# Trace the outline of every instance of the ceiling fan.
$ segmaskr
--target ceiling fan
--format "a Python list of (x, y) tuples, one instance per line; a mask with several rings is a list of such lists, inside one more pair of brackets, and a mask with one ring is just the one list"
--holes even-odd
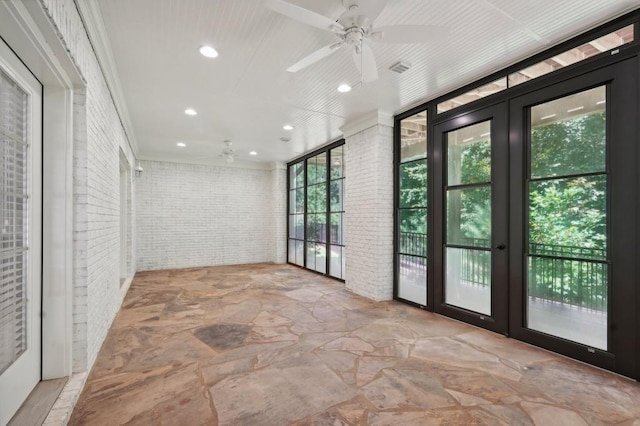
[(375, 57), (367, 42), (407, 44), (414, 43), (425, 43), (448, 32), (447, 28), (439, 26), (401, 25), (375, 27), (374, 21), (384, 9), (389, 0), (341, 0), (346, 10), (336, 21), (312, 11), (282, 0), (267, 0), (266, 6), (272, 10), (290, 18), (311, 26), (332, 32), (336, 35), (337, 41), (314, 52), (287, 68), (288, 72), (297, 72), (313, 64), (330, 55), (346, 45), (352, 48), (354, 62), (361, 75), (361, 81), (365, 83), (377, 80), (378, 72)]
[(231, 148), (232, 144), (233, 143), (229, 140), (225, 140), (224, 143), (225, 147), (219, 155), (219, 157), (224, 158), (227, 163), (233, 163), (237, 155), (233, 149)]

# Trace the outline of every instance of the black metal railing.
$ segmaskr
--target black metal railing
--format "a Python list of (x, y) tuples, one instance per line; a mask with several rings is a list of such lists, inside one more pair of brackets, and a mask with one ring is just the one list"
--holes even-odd
[(427, 235), (420, 233), (404, 233), (400, 232), (399, 249), (399, 253), (423, 257), (427, 257)]
[[(605, 249), (543, 244), (530, 244), (528, 260), (528, 295), (533, 298), (548, 302), (572, 305), (576, 308), (603, 311), (607, 311), (608, 275)], [(457, 248), (459, 257), (459, 269), (461, 282), (467, 285), (478, 286), (488, 286), (491, 282), (491, 257), (489, 251)], [(427, 235), (418, 233), (400, 233), (399, 250), (400, 254), (427, 257)], [(460, 245), (480, 247), (489, 247), (489, 240), (473, 239)], [(410, 259), (404, 256), (406, 262)]]
[(461, 274), (460, 278), (467, 284), (478, 286), (488, 286), (491, 282), (491, 259), (490, 252), (481, 250), (465, 249), (457, 249), (461, 251), (460, 256)]
[(608, 288), (608, 270), (605, 249), (564, 246), (545, 244), (530, 244), (530, 251), (528, 261), (528, 285), (529, 297), (539, 300), (572, 305), (579, 308), (607, 312)]
[(602, 260), (606, 260), (606, 249), (595, 248), (577, 247), (560, 245), (529, 243), (529, 254), (532, 255), (553, 256), (571, 258), (585, 259)]

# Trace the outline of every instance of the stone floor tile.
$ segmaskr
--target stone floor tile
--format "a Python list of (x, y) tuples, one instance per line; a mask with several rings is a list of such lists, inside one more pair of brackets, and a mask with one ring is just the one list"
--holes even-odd
[(322, 349), (327, 350), (348, 351), (360, 355), (369, 352), (371, 352), (375, 349), (372, 345), (358, 338), (350, 337), (341, 337), (324, 345)]
[(324, 296), (323, 293), (316, 291), (303, 288), (293, 290), (285, 293), (286, 296), (295, 300), (302, 302), (309, 302), (314, 303)]
[(316, 356), (309, 354), (301, 354), (297, 360), (264, 368), (252, 373), (224, 379), (209, 389), (217, 410), (220, 424), (273, 425), (286, 424), (324, 411), (332, 406), (356, 396), (356, 391), (346, 385), (327, 367)]
[(206, 396), (196, 364), (176, 367), (164, 366), (135, 372), (121, 373), (110, 377), (88, 382), (70, 421), (69, 425), (92, 425), (136, 423), (145, 424), (214, 424), (215, 420), (211, 410), (210, 402)]
[(529, 402), (526, 401), (521, 404), (523, 408), (533, 420), (535, 425), (545, 426), (554, 424), (566, 426), (578, 426), (587, 425), (584, 419), (574, 411), (549, 405)]
[(503, 364), (497, 356), (482, 350), (479, 350), (465, 343), (457, 341), (450, 337), (433, 337), (419, 339), (416, 343), (411, 356), (442, 363), (447, 363), (451, 365), (488, 372), (495, 375), (509, 379), (516, 380), (520, 379), (521, 375), (518, 371)]
[(255, 356), (248, 358), (243, 358), (218, 364), (211, 364), (201, 363), (200, 367), (200, 371), (206, 386), (212, 386), (224, 378), (230, 376), (246, 373), (253, 371), (257, 361)]
[(470, 411), (464, 410), (430, 410), (428, 411), (407, 411), (385, 412), (375, 412), (369, 414), (367, 424), (371, 426), (409, 426), (448, 425), (452, 426), (467, 425), (486, 425), (478, 415)]
[(341, 373), (354, 370), (357, 358), (357, 356), (349, 352), (337, 351), (330, 351), (318, 350), (314, 352), (320, 359), (323, 363), (336, 372)]
[(404, 408), (411, 410), (437, 408), (455, 406), (455, 401), (444, 389), (438, 380), (426, 373), (419, 371), (387, 369), (383, 371), (380, 377), (362, 388), (362, 392), (371, 403), (379, 410), (399, 409)]
[(533, 424), (531, 419), (519, 406), (513, 405), (482, 405), (479, 409), (485, 410), (510, 425), (515, 426), (532, 426)]
[(459, 392), (450, 389), (446, 389), (447, 392), (456, 399), (459, 404), (463, 406), (469, 406), (484, 405), (491, 404), (490, 402), (480, 397)]
[[(255, 326), (262, 327), (270, 327), (289, 326), (293, 324), (293, 320), (265, 311), (261, 311), (252, 322)], [(263, 310), (265, 307), (263, 301)]]
[(397, 359), (393, 358), (383, 358), (362, 356), (358, 358), (356, 373), (356, 385), (360, 387), (374, 380), (383, 369), (391, 367), (397, 363)]
[(467, 425), (598, 424), (640, 425), (640, 385), (604, 371), (566, 359), (510, 339), (397, 302), (375, 302), (345, 291), (344, 284), (288, 265), (255, 264), (138, 273), (104, 343), (71, 418), (70, 425), (136, 424), (148, 425), (366, 425)]
[(202, 342), (214, 349), (223, 350), (242, 346), (245, 340), (251, 331), (251, 327), (239, 324), (214, 324), (194, 330), (194, 335)]

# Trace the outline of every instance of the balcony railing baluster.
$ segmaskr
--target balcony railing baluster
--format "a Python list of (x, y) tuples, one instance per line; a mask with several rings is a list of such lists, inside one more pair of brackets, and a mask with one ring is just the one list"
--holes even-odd
[[(557, 303), (572, 305), (577, 308), (601, 311), (607, 311), (607, 284), (608, 280), (607, 271), (605, 249), (531, 243), (529, 249), (528, 295), (531, 297)], [(460, 279), (468, 285), (487, 286), (491, 283), (490, 265), (486, 264), (485, 250), (462, 249)], [(418, 233), (400, 233), (399, 249), (402, 254), (427, 257), (427, 235)], [(478, 239), (470, 239), (462, 244), (472, 247), (490, 247), (488, 240)]]

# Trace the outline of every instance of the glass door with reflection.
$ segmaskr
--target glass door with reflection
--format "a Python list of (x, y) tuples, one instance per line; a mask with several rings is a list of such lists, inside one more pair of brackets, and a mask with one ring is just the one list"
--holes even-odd
[(510, 334), (520, 339), (629, 376), (640, 375), (638, 349), (637, 223), (638, 149), (636, 145), (637, 107), (633, 94), (637, 93), (636, 60), (627, 60), (516, 98), (510, 104), (511, 129), (510, 134), (510, 275), (511, 281)]
[(427, 113), (424, 111), (401, 120), (400, 128), (400, 144), (399, 155), (400, 159), (398, 184), (399, 188), (399, 200), (397, 212), (397, 243), (398, 253), (396, 259), (397, 280), (396, 297), (424, 306), (427, 305), (427, 129)]
[(491, 288), (492, 284), (491, 263), (492, 220), (491, 131), (491, 121), (486, 121), (449, 132), (446, 136), (447, 171), (446, 206), (445, 279), (445, 303), (485, 315), (491, 316)]
[(608, 283), (607, 189), (608, 183), (606, 160), (607, 143), (606, 130), (607, 123), (606, 85), (597, 87), (534, 106), (530, 110), (529, 118), (528, 177), (526, 200), (528, 205), (526, 270), (527, 292), (527, 314), (526, 321), (528, 328), (607, 351)]
[(506, 150), (505, 109), (502, 104), (462, 116), (436, 126), (437, 150), (441, 155), (442, 160), (437, 170), (436, 199), (441, 200), (443, 208), (441, 213), (435, 215), (436, 241), (441, 248), (438, 252), (439, 282), (436, 286), (436, 311), (498, 331), (507, 330), (506, 265)]

